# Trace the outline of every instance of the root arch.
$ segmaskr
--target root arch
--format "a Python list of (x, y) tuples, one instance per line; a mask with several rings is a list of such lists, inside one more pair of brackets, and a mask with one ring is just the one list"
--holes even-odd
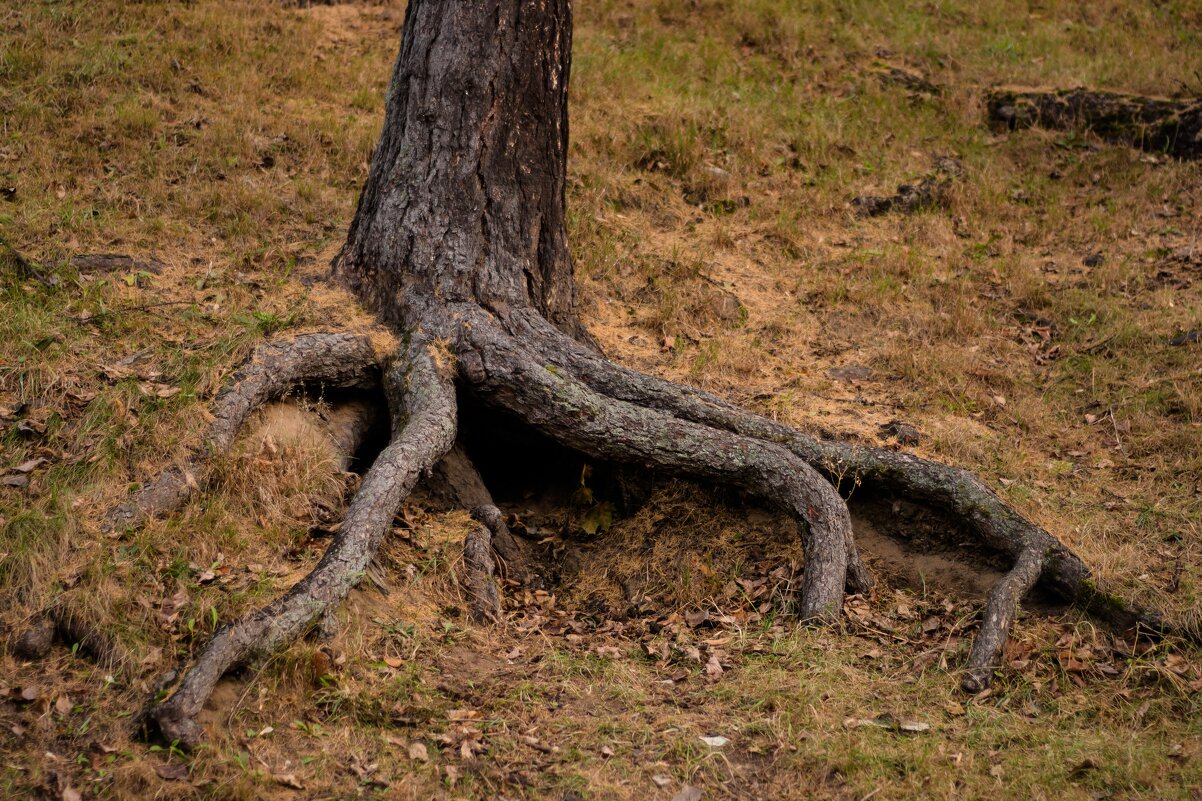
[[(1118, 625), (1141, 625), (1153, 632), (1167, 632), (1167, 624), (1156, 613), (1123, 604), (1097, 587), (1084, 564), (1055, 538), (1020, 516), (968, 473), (903, 454), (824, 443), (707, 395), (614, 366), (587, 347), (542, 328), (533, 340), (527, 316), (507, 327), (481, 308), (452, 323), (454, 371), (445, 352), (417, 339), (381, 373), (393, 423), (389, 442), (369, 469), (331, 546), (310, 574), (270, 605), (218, 630), (168, 699), (149, 708), (148, 720), (167, 740), (191, 749), (205, 738), (195, 718), (219, 679), (233, 667), (286, 646), (330, 614), (365, 573), (402, 502), (423, 476), (454, 504), (470, 509), (477, 523), (465, 541), (464, 582), (473, 622), (483, 624), (503, 620), (495, 576), (498, 561), (507, 577), (524, 583), (539, 571), (527, 548), (512, 536), (474, 465), (457, 442), (457, 385), (548, 438), (585, 456), (736, 487), (768, 502), (799, 522), (805, 554), (799, 620), (830, 623), (839, 619), (844, 592), (869, 592), (872, 580), (857, 551), (848, 508), (831, 478), (849, 467), (880, 486), (936, 508), (965, 524), (985, 545), (1013, 562), (990, 590), (981, 625), (962, 677), (965, 690), (978, 691), (989, 686), (1020, 601), (1038, 582), (1066, 600), (1078, 602)], [(348, 372), (330, 373), (319, 358), (306, 370), (315, 339), (304, 336), (290, 343), (271, 344), (251, 360), (260, 367), (280, 356), (299, 365), (287, 375), (296, 382), (331, 376), (345, 383)], [(251, 404), (236, 401), (242, 419), (273, 394), (256, 386)], [(233, 404), (246, 370), (237, 373), (224, 402)], [(318, 334), (336, 350), (346, 341)], [(364, 362), (352, 374), (364, 376)]]
[(412, 345), (406, 355), (384, 371), (383, 382), (394, 414), (392, 438), (368, 471), (331, 545), (315, 568), (285, 594), (266, 607), (218, 629), (169, 699), (150, 708), (148, 717), (165, 739), (191, 749), (204, 739), (195, 718), (221, 677), (231, 668), (255, 656), (267, 654), (292, 642), (342, 601), (363, 576), (402, 502), (424, 472), (428, 471), (454, 444), (456, 409), (453, 385), (444, 365), (440, 365), (426, 345)]

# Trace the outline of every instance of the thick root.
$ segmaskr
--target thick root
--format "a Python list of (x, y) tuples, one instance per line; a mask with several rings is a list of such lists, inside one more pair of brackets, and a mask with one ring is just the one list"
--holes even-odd
[[(1055, 537), (1011, 508), (977, 477), (962, 469), (886, 449), (857, 447), (841, 442), (816, 439), (790, 427), (749, 412), (701, 390), (668, 382), (615, 365), (557, 332), (534, 314), (515, 317), (520, 337), (540, 348), (539, 354), (550, 368), (568, 371), (590, 387), (610, 397), (677, 416), (682, 419), (770, 443), (780, 444), (839, 486), (846, 482), (897, 495), (942, 511), (970, 527), (986, 546), (1013, 559), (1017, 565), (1026, 553), (1041, 554), (1038, 583), (1065, 600), (1081, 604), (1088, 611), (1121, 629), (1137, 627), (1147, 633), (1192, 635), (1188, 629), (1177, 632), (1158, 612), (1124, 601), (1098, 582), (1086, 564)], [(1008, 623), (1000, 640), (1003, 645)]]
[(527, 583), (533, 576), (532, 568), (527, 549), (512, 534), (500, 510), (490, 501), (476, 506), (471, 511), (473, 518), (481, 522), (490, 531), (492, 548), (502, 560), (503, 576), (521, 583)]
[(456, 426), (456, 404), (453, 386), (424, 347), (413, 345), (407, 362), (392, 366), (385, 377), (386, 390), (395, 412), (393, 439), (369, 470), (333, 542), (315, 569), (283, 596), (262, 609), (224, 627), (215, 634), (169, 699), (149, 709), (149, 717), (165, 740), (189, 749), (203, 741), (203, 732), (194, 719), (222, 675), (253, 656), (269, 653), (293, 641), (327, 612), (342, 601), (364, 574), (401, 504), (423, 472), (431, 468), (453, 445)]
[(1202, 158), (1202, 101), (1156, 98), (1082, 89), (1046, 91), (1042, 90), (994, 89), (986, 94), (987, 113), (991, 123), (1008, 128), (1039, 126), (1056, 129), (1089, 131), (1108, 141), (1131, 145), (1148, 151), (1168, 153), (1183, 159)]
[(736, 486), (774, 502), (794, 516), (802, 527), (806, 556), (800, 614), (804, 620), (833, 620), (838, 618), (852, 554), (850, 517), (845, 502), (815, 470), (781, 446), (683, 420), (675, 416), (601, 395), (570, 375), (537, 359), (496, 326), (484, 320), (465, 327), (465, 341), (459, 349), (461, 372), (486, 399), (514, 413), (531, 426), (567, 446), (599, 458), (663, 469)]
[[(201, 445), (184, 465), (168, 469), (140, 490), (128, 501), (110, 511), (103, 523), (104, 531), (135, 527), (153, 517), (159, 517), (179, 508), (199, 489), (204, 480), (206, 458), (212, 454), (227, 451), (250, 414), (267, 402), (284, 394), (299, 384), (307, 382), (330, 388), (371, 388), (379, 385), (379, 363), (369, 338), (339, 333), (321, 333), (301, 336), (287, 342), (261, 344), (247, 363), (235, 373), (215, 401), (212, 422)], [(347, 426), (337, 426), (331, 430), (354, 430)]]

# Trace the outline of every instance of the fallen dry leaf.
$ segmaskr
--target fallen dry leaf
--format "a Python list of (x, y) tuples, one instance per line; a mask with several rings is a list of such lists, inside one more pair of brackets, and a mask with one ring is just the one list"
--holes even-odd
[(701, 789), (691, 785), (686, 785), (673, 797), (672, 801), (699, 801), (703, 798), (703, 793)]

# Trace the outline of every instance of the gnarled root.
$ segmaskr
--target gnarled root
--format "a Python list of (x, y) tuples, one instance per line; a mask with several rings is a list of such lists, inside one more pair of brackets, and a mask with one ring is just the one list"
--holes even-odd
[[(942, 511), (967, 525), (986, 546), (1014, 560), (1015, 567), (991, 594), (983, 634), (986, 640), (969, 660), (975, 686), (987, 686), (992, 676), (982, 673), (1005, 642), (1017, 603), (1036, 582), (1065, 600), (1081, 604), (1088, 611), (1121, 629), (1136, 627), (1149, 634), (1177, 633), (1159, 612), (1126, 602), (1101, 586), (1084, 562), (1052, 535), (1011, 508), (975, 476), (965, 470), (886, 449), (857, 447), (841, 442), (816, 439), (790, 427), (749, 412), (701, 390), (679, 385), (621, 367), (558, 332), (535, 314), (512, 317), (515, 332), (522, 342), (532, 343), (546, 370), (562, 371), (606, 397), (753, 440), (780, 445), (838, 486), (847, 480), (871, 490), (887, 492)], [(855, 552), (848, 533), (848, 553)], [(1193, 632), (1180, 630), (1184, 637)]]
[[(1120, 603), (1096, 586), (1083, 562), (1048, 533), (1016, 513), (967, 472), (895, 452), (820, 441), (701, 392), (620, 368), (563, 335), (535, 315), (514, 315), (505, 325), (478, 309), (464, 313), (455, 347), (460, 377), (484, 400), (506, 410), (563, 445), (609, 461), (663, 470), (742, 488), (779, 506), (800, 524), (806, 556), (799, 615), (808, 622), (837, 620), (845, 591), (865, 592), (872, 584), (854, 543), (848, 509), (836, 487), (848, 477), (938, 508), (971, 526), (988, 546), (1015, 559), (1013, 569), (991, 590), (980, 634), (974, 644), (963, 685), (973, 691), (988, 685), (1020, 600), (1037, 581), (1120, 625), (1139, 624), (1161, 632), (1168, 628), (1156, 614)], [(464, 548), (465, 582), (473, 621), (496, 621), (500, 615), (494, 549), (511, 577), (529, 576), (528, 554), (506, 529), (504, 519), (465, 452), (455, 446), (456, 402), (452, 381), (424, 344), (414, 343), (403, 362), (388, 370), (384, 385), (394, 412), (393, 438), (368, 473), (335, 540), (316, 568), (280, 599), (217, 632), (169, 699), (147, 712), (164, 737), (190, 749), (204, 736), (194, 719), (220, 677), (233, 666), (287, 644), (334, 610), (367, 569), (396, 511), (423, 472), (433, 473), (441, 492), (458, 505), (470, 507), (478, 524), (467, 536)], [(261, 372), (247, 398), (264, 399), (277, 389)], [(250, 411), (240, 401), (219, 419), (242, 421)], [(237, 426), (209, 438), (213, 446), (227, 446)], [(324, 379), (358, 380), (356, 371), (322, 372)], [(298, 367), (291, 376), (313, 374)]]
[(110, 511), (102, 525), (105, 530), (135, 527), (151, 518), (164, 515), (178, 508), (198, 490), (204, 479), (206, 456), (227, 451), (250, 414), (268, 401), (283, 395), (298, 384), (309, 382), (329, 388), (366, 389), (379, 385), (379, 361), (368, 337), (337, 333), (319, 333), (300, 336), (288, 342), (268, 342), (257, 347), (250, 360), (233, 375), (216, 399), (213, 410), (214, 418), (201, 445), (185, 464), (165, 471), (135, 494), (133, 498)]
[(456, 400), (451, 382), (423, 345), (412, 345), (406, 360), (393, 365), (385, 375), (385, 388), (394, 411), (392, 440), (369, 470), (348, 511), (342, 527), (317, 567), (283, 596), (262, 609), (218, 630), (169, 699), (149, 709), (149, 717), (165, 739), (193, 749), (204, 737), (195, 717), (223, 674), (232, 667), (291, 642), (344, 599), (366, 570), (401, 504), (423, 472), (431, 468), (453, 445), (456, 427)]
[[(689, 421), (598, 393), (577, 378), (535, 358), (506, 333), (484, 319), (464, 327), (464, 340), (459, 348), (461, 372), (487, 400), (509, 410), (536, 429), (569, 447), (609, 460), (659, 468), (739, 487), (773, 502), (795, 517), (802, 527), (806, 557), (800, 611), (803, 620), (835, 620), (841, 609), (845, 583), (851, 574), (860, 591), (868, 577), (852, 545), (850, 517), (845, 503), (819, 473), (783, 447)], [(849, 563), (857, 567), (849, 573)]]

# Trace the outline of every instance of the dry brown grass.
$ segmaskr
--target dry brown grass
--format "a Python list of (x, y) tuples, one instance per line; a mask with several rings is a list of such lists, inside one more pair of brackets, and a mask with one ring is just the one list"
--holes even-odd
[[(188, 762), (133, 740), (130, 719), (163, 671), (187, 662), (215, 626), (279, 593), (313, 564), (325, 542), (310, 535), (311, 501), (342, 494), (317, 452), (254, 438), (219, 470), (224, 480), (180, 516), (116, 538), (95, 531), (97, 512), (195, 442), (220, 381), (262, 338), (330, 326), (371, 326), (337, 291), (314, 285), (344, 233), (375, 137), (402, 7), (384, 2), (285, 10), (265, 0), (132, 5), (106, 1), (29, 3), (0, 10), (0, 185), (17, 188), (0, 206), (0, 234), (54, 280), (0, 275), (0, 400), (4, 469), (43, 457), (25, 489), (0, 487), (0, 615), (7, 634), (48, 603), (62, 604), (109, 635), (120, 657), (99, 662), (59, 647), (38, 665), (0, 655), (0, 795), (159, 797), (670, 797), (687, 781), (716, 797), (1195, 797), (1202, 786), (1196, 651), (1114, 654), (1112, 637), (1071, 615), (1024, 617), (997, 690), (969, 701), (954, 690), (972, 608), (934, 585), (852, 603), (846, 632), (793, 630), (786, 587), (801, 554), (772, 520), (674, 485), (596, 544), (549, 543), (577, 560), (558, 596), (515, 597), (509, 627), (492, 632), (466, 625), (454, 573), (466, 518), (409, 508), (380, 565), (388, 596), (365, 584), (338, 615), (345, 625), (333, 643), (303, 642), (223, 686), (211, 715), (215, 742)], [(1053, 132), (995, 135), (982, 126), (976, 87), (1001, 83), (1096, 86), (1150, 93), (1198, 92), (1202, 21), (1194, 3), (961, 3), (613, 2), (578, 6), (569, 197), (572, 242), (592, 331), (623, 364), (705, 387), (804, 429), (879, 443), (878, 426), (899, 417), (922, 431), (921, 454), (969, 467), (1128, 591), (1181, 615), (1197, 614), (1202, 546), (1202, 379), (1197, 346), (1169, 347), (1170, 336), (1202, 326), (1202, 266), (1171, 254), (1197, 245), (1202, 226), (1199, 167)], [(964, 164), (946, 209), (857, 220), (847, 201), (924, 175), (941, 155)], [(65, 259), (101, 251), (161, 260), (163, 272), (79, 275)], [(650, 600), (645, 611), (596, 631), (598, 598), (615, 610), (628, 602), (616, 579), (638, 575)], [(904, 66), (947, 88), (941, 97), (916, 97), (877, 78), (881, 65)], [(886, 715), (932, 725), (924, 736), (844, 723)], [(849, 364), (871, 367), (872, 379), (849, 384), (826, 373)], [(694, 630), (681, 614), (702, 608), (718, 625)], [(730, 737), (723, 750), (701, 745), (700, 734)], [(429, 762), (408, 758), (411, 742), (426, 744)], [(704, 670), (717, 651), (721, 675)]]

